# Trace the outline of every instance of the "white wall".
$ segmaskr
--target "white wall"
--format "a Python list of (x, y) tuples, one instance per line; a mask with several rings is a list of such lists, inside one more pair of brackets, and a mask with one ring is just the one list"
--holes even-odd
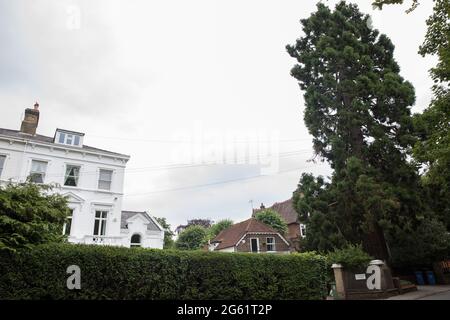
[(121, 231), (122, 237), (122, 245), (129, 247), (130, 245), (132, 235), (137, 234), (141, 235), (141, 243), (142, 247), (147, 248), (154, 248), (163, 249), (164, 241), (164, 231), (153, 231), (147, 229), (148, 219), (144, 217), (140, 214), (134, 216), (127, 220), (127, 224), (128, 228)]

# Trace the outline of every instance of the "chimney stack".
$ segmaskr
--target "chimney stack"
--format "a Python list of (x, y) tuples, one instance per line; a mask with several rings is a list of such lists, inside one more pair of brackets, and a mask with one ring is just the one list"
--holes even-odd
[(31, 135), (35, 135), (39, 120), (39, 104), (36, 102), (33, 109), (29, 108), (28, 107), (25, 111), (25, 116), (23, 121), (22, 122), (20, 131), (23, 133), (29, 134)]

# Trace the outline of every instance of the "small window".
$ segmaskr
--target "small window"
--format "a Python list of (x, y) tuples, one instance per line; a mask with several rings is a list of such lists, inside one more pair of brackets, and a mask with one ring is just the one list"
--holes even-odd
[(300, 224), (300, 233), (301, 237), (304, 237), (302, 238), (306, 237), (306, 225), (304, 224)]
[(141, 247), (141, 236), (138, 234), (133, 234), (131, 238), (131, 242), (130, 246), (133, 247)]
[(95, 212), (94, 231), (94, 236), (104, 236), (106, 233), (107, 212), (108, 211), (97, 211)]
[(29, 177), (31, 182), (38, 183), (44, 183), (47, 166), (47, 162), (43, 161), (32, 160), (32, 164)]
[(65, 137), (66, 137), (65, 133), (61, 132), (60, 131), (59, 138), (59, 143), (60, 143), (64, 144), (65, 142)]
[(257, 238), (253, 238), (249, 241), (251, 241), (251, 252), (255, 253), (258, 252), (259, 252), (258, 240)]
[(111, 186), (112, 180), (113, 171), (111, 170), (100, 169), (99, 180), (98, 185), (98, 189), (107, 190), (111, 190)]
[(275, 248), (275, 238), (273, 237), (267, 237), (267, 251), (270, 252), (276, 251)]
[(74, 135), (74, 145), (78, 146), (80, 143), (80, 138), (77, 134), (75, 137)]
[(5, 160), (6, 160), (6, 156), (4, 155), (0, 155), (0, 177), (1, 177), (4, 166)]
[(82, 137), (78, 134), (65, 132), (58, 131), (57, 136), (58, 140), (56, 141), (61, 144), (71, 145), (76, 146), (80, 146)]
[(66, 221), (63, 226), (63, 234), (69, 236), (70, 236), (71, 232), (72, 223), (73, 213), (73, 209), (70, 209), (70, 213), (69, 215), (66, 219)]
[(80, 166), (68, 165), (67, 164), (66, 169), (64, 184), (66, 186), (75, 186), (75, 188), (78, 184), (80, 170)]

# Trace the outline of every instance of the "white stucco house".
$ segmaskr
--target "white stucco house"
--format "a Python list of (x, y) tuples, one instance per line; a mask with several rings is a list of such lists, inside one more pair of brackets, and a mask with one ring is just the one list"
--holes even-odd
[(83, 133), (62, 129), (56, 129), (54, 136), (50, 137), (36, 134), (40, 115), (39, 106), (36, 102), (33, 108), (27, 108), (20, 130), (13, 130), (0, 128), (0, 185), (4, 185), (10, 182), (15, 183), (25, 182), (29, 177), (33, 182), (46, 184), (55, 183), (59, 186), (52, 191), (67, 196), (71, 214), (63, 228), (62, 232), (68, 235), (68, 241), (74, 243), (115, 245), (128, 247), (133, 246), (140, 246), (150, 248), (163, 248), (164, 231), (154, 218), (146, 212), (122, 211), (122, 203), (125, 168), (130, 156), (84, 145), (83, 141), (84, 137)]

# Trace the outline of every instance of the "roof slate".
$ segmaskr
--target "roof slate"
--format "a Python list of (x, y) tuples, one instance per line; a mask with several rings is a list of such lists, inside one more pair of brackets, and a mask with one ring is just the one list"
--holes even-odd
[[(2, 135), (14, 138), (39, 142), (57, 145), (61, 147), (61, 144), (54, 143), (54, 138), (37, 134), (35, 135), (25, 134), (18, 130), (13, 130), (2, 128), (0, 128), (0, 135)], [(87, 151), (98, 152), (105, 153), (109, 155), (114, 155), (124, 157), (128, 157), (130, 156), (114, 152), (93, 147), (85, 145), (83, 145), (81, 149)], [(74, 148), (79, 149), (75, 147)]]
[(217, 250), (224, 249), (230, 247), (235, 246), (242, 237), (247, 233), (252, 232), (256, 232), (273, 234), (277, 234), (278, 232), (272, 228), (265, 224), (259, 221), (254, 218), (249, 219), (235, 224), (228, 228), (221, 231), (211, 242), (220, 242), (216, 249)]
[[(272, 206), (268, 208), (278, 212), (281, 216), (286, 222), (287, 224), (298, 223), (299, 223), (299, 220), (298, 215), (293, 206), (292, 199), (292, 198), (285, 201), (273, 204)], [(255, 214), (259, 211), (263, 210), (261, 209), (254, 209), (253, 212)]]
[(147, 226), (147, 230), (152, 231), (162, 231), (149, 215), (147, 212), (143, 211), (142, 212), (136, 211), (122, 211), (121, 214), (121, 229), (127, 229), (127, 226), (126, 221), (130, 218), (138, 214), (141, 214), (148, 218), (150, 222)]

